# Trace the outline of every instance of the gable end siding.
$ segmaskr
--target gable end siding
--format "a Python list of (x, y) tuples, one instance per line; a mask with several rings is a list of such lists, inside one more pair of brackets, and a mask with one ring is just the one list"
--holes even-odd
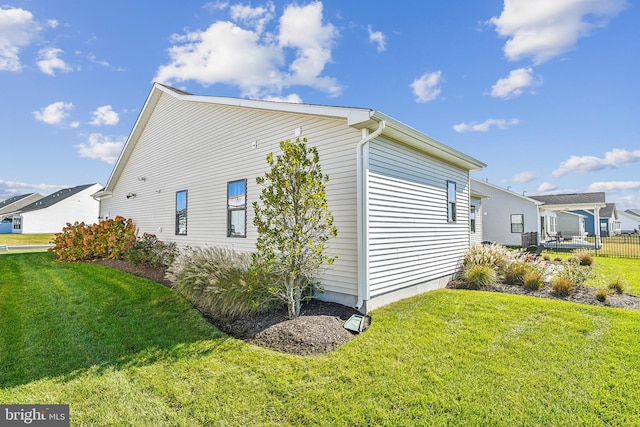
[[(348, 127), (345, 121), (295, 113), (284, 113), (179, 100), (163, 93), (151, 115), (113, 189), (113, 197), (102, 199), (101, 214), (112, 218), (118, 215), (133, 219), (140, 235), (144, 232), (155, 234), (163, 241), (175, 242), (182, 246), (220, 246), (246, 252), (254, 251), (257, 235), (253, 222), (254, 215), (252, 203), (258, 200), (261, 189), (256, 182), (256, 177), (264, 175), (268, 167), (266, 153), (280, 154), (279, 141), (294, 138), (294, 129), (302, 127), (302, 137), (307, 137), (310, 145), (318, 147), (323, 173), (328, 174), (327, 199), (338, 229), (338, 237), (328, 242), (328, 254), (338, 254), (339, 258), (320, 278), (326, 291), (354, 296), (357, 292), (356, 206), (356, 145), (362, 135), (358, 130)], [(247, 179), (247, 238), (227, 237), (227, 182)], [(180, 190), (187, 190), (187, 235), (175, 235), (175, 193)], [(136, 193), (135, 197), (127, 199), (127, 193)]]

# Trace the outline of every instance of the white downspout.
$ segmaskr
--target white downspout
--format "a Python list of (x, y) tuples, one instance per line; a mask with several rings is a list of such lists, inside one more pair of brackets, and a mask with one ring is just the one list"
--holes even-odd
[(369, 255), (368, 232), (368, 201), (369, 197), (368, 192), (368, 154), (365, 160), (365, 147), (367, 143), (380, 135), (384, 130), (386, 126), (386, 122), (382, 120), (378, 123), (378, 128), (371, 134), (367, 128), (362, 130), (362, 138), (357, 145), (357, 242), (358, 264), (358, 300), (355, 307), (359, 310), (363, 305), (365, 300), (369, 300), (369, 293), (368, 286), (369, 280), (368, 261)]

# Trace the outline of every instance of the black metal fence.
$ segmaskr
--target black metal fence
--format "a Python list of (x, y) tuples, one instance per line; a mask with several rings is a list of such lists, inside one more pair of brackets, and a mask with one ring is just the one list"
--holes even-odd
[(595, 236), (555, 236), (544, 242), (545, 248), (549, 250), (554, 250), (558, 252), (563, 251), (578, 250), (585, 251), (595, 256), (608, 257), (633, 258), (640, 259), (640, 234), (633, 234), (631, 235), (622, 235), (607, 237), (601, 237), (597, 243)]

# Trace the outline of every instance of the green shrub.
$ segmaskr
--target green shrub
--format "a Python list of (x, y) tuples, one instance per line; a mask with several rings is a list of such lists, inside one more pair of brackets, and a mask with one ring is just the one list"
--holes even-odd
[(562, 266), (562, 270), (555, 276), (566, 279), (574, 286), (581, 286), (589, 279), (595, 278), (595, 274), (590, 266), (582, 266), (580, 258), (576, 257), (570, 257)]
[(546, 254), (544, 255), (543, 256), (543, 260), (548, 261), (552, 260), (551, 259), (550, 255)]
[(238, 252), (228, 249), (213, 247), (206, 247), (186, 250), (176, 258), (167, 271), (167, 277), (171, 282), (173, 287), (199, 309), (216, 318), (239, 317), (281, 306), (281, 302), (274, 299), (269, 284), (268, 277), (251, 271), (252, 259), (251, 254)]
[(135, 228), (132, 221), (119, 216), (113, 219), (101, 221), (96, 224), (88, 225), (83, 222), (71, 224), (67, 223), (61, 232), (56, 234), (53, 241), (54, 247), (50, 249), (59, 261), (76, 261), (97, 258), (122, 259), (125, 250), (131, 245), (135, 237)]
[(463, 271), (463, 278), (468, 282), (474, 284), (479, 287), (488, 286), (495, 283), (497, 279), (496, 273), (494, 269), (488, 265), (474, 265), (469, 268)]
[(564, 260), (560, 257), (558, 256), (554, 258), (554, 261), (557, 262), (561, 262)]
[(628, 288), (628, 284), (623, 278), (619, 277), (611, 281), (608, 285), (608, 289), (614, 291), (618, 294), (623, 294), (626, 290)]
[(176, 242), (167, 243), (160, 241), (154, 234), (144, 233), (142, 237), (135, 239), (132, 245), (127, 248), (124, 253), (124, 258), (128, 261), (135, 264), (141, 264), (166, 268), (173, 262), (178, 252)]
[(594, 295), (598, 301), (603, 302), (607, 300), (608, 294), (609, 294), (607, 289), (600, 289), (596, 291)]
[(467, 270), (474, 266), (482, 265), (489, 266), (497, 272), (501, 272), (507, 265), (515, 259), (515, 254), (504, 246), (497, 244), (490, 244), (486, 245), (480, 244), (475, 244), (469, 248), (465, 254), (463, 264), (463, 269)]
[(544, 282), (542, 272), (538, 271), (534, 269), (531, 269), (525, 273), (523, 280), (523, 288), (530, 290), (537, 290), (541, 288)]
[(522, 261), (516, 261), (506, 265), (503, 272), (504, 276), (504, 283), (511, 285), (518, 285), (522, 286), (524, 283), (524, 278), (526, 274), (530, 271), (530, 264)]
[(553, 293), (560, 296), (565, 296), (569, 295), (571, 291), (573, 291), (574, 287), (573, 283), (568, 278), (558, 275), (551, 280)]

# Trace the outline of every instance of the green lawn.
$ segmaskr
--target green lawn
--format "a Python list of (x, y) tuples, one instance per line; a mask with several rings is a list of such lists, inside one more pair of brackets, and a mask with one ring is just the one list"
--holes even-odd
[(161, 285), (97, 265), (54, 262), (50, 253), (0, 256), (0, 403), (70, 403), (72, 425), (152, 425), (156, 426), (241, 425), (342, 425), (346, 426), (485, 425), (497, 426), (638, 425), (640, 418), (640, 313), (513, 295), (468, 291), (438, 290), (373, 311), (371, 329), (331, 354), (311, 358), (280, 354), (227, 337), (201, 318), (182, 298)]
[(596, 257), (594, 260), (594, 270), (597, 274), (599, 284), (605, 286), (610, 282), (619, 277), (624, 279), (629, 285), (628, 293), (638, 296), (640, 296), (640, 259), (608, 258), (610, 257)]
[(32, 245), (36, 244), (39, 245), (50, 244), (56, 235), (52, 234), (0, 234), (0, 245)]

